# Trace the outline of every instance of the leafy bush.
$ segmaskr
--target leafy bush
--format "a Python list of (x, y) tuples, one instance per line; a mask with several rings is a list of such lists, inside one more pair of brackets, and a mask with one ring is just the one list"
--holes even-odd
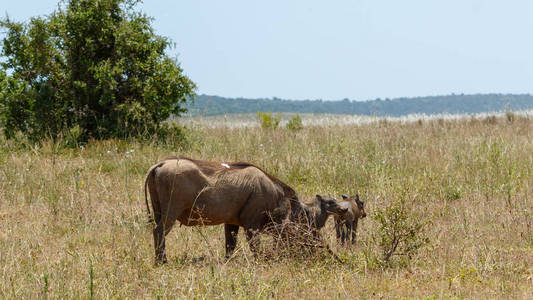
[(298, 113), (286, 124), (287, 129), (294, 131), (297, 131), (302, 129), (303, 127), (302, 120)]
[(462, 193), (460, 188), (452, 185), (447, 185), (449, 186), (445, 186), (444, 191), (444, 196), (447, 201), (454, 201), (459, 199), (462, 197)]
[(423, 245), (429, 242), (428, 238), (424, 236), (424, 224), (419, 220), (410, 206), (403, 196), (399, 200), (390, 204), (384, 208), (376, 210), (373, 218), (378, 224), (378, 229), (374, 237), (381, 250), (381, 262), (385, 264), (390, 263), (393, 256), (402, 256), (411, 259)]
[(257, 114), (259, 123), (263, 129), (274, 129), (278, 128), (281, 118), (278, 112), (277, 117), (273, 117), (271, 112), (266, 113), (260, 112), (258, 110)]
[(171, 148), (176, 150), (180, 149), (184, 149), (190, 146), (190, 142), (189, 137), (186, 133), (186, 128), (181, 126), (177, 122), (172, 121), (167, 123), (167, 122), (163, 123), (159, 131), (157, 137), (156, 142), (161, 142)]
[(32, 18), (28, 23), (17, 23), (6, 17), (0, 24), (5, 33), (1, 42), (0, 87), (0, 124), (8, 138), (13, 137), (19, 130), (33, 139), (40, 139), (47, 136), (55, 138), (65, 132), (78, 139), (140, 136), (146, 133), (157, 133), (163, 121), (173, 114), (178, 115), (186, 110), (181, 107), (192, 94), (196, 85), (183, 74), (178, 62), (164, 52), (172, 43), (166, 38), (155, 34), (149, 17), (134, 9), (137, 0), (68, 0), (60, 3), (57, 11), (48, 16)]
[(75, 125), (67, 131), (66, 132), (64, 140), (64, 146), (70, 148), (75, 148), (80, 145), (78, 145), (78, 143), (83, 135), (83, 130), (79, 125)]

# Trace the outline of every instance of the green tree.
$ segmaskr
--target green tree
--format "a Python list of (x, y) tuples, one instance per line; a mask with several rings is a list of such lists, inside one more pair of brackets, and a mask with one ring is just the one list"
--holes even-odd
[(135, 136), (159, 132), (167, 119), (172, 115), (178, 115), (185, 111), (183, 107), (189, 97), (194, 96), (195, 84), (184, 75), (176, 59), (168, 56), (165, 51), (172, 45), (168, 39), (155, 34), (149, 16), (135, 10), (137, 0), (67, 0), (61, 2), (57, 10), (48, 16), (32, 18), (28, 23), (18, 23), (6, 18), (0, 22), (5, 33), (2, 40), (0, 78), (0, 122), (7, 137), (20, 130), (35, 139), (50, 136), (54, 137), (71, 129), (81, 130), (80, 139)]

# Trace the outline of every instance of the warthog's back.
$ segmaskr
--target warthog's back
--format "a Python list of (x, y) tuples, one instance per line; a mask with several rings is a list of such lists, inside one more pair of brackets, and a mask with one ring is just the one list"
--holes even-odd
[(188, 199), (196, 197), (199, 190), (209, 184), (208, 179), (194, 163), (184, 160), (173, 159), (164, 161), (162, 165), (155, 170), (155, 176), (156, 188), (159, 192), (168, 193), (172, 197), (180, 197), (180, 199)]
[[(343, 200), (338, 203), (338, 204), (341, 208), (345, 208), (347, 209), (346, 213), (342, 216), (345, 220), (349, 221), (353, 221), (355, 218), (355, 211), (357, 207), (355, 203), (352, 201)], [(335, 217), (336, 220), (339, 217)]]

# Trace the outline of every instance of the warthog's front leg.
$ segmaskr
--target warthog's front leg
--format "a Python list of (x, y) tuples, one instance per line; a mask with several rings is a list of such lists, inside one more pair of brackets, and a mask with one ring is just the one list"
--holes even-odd
[(356, 238), (358, 222), (358, 218), (356, 218), (353, 223), (352, 234), (352, 245), (356, 243)]
[(237, 241), (237, 237), (239, 229), (239, 225), (228, 224), (224, 224), (225, 235), (226, 251), (226, 258), (229, 258), (232, 254), (235, 249)]
[(249, 247), (255, 258), (257, 255), (257, 254), (259, 243), (257, 236), (258, 230), (255, 230), (251, 228), (246, 228), (246, 234), (247, 240), (249, 244)]
[(337, 216), (336, 215), (334, 219), (335, 223), (335, 228), (337, 241), (340, 241), (341, 235), (342, 228), (341, 230), (342, 223), (342, 220)]

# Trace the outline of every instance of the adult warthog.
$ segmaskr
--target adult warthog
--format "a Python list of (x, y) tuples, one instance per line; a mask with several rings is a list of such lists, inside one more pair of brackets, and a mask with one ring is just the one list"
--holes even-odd
[(230, 255), (235, 248), (237, 234), (240, 226), (244, 228), (251, 250), (255, 251), (254, 235), (266, 229), (271, 225), (277, 225), (290, 221), (305, 222), (313, 228), (318, 229), (323, 226), (329, 214), (338, 215), (344, 213), (347, 209), (340, 208), (334, 198), (327, 198), (317, 195), (314, 206), (301, 203), (295, 192), (291, 187), (252, 164), (243, 162), (224, 163), (203, 161), (182, 157), (170, 157), (149, 168), (145, 183), (145, 199), (149, 216), (150, 212), (146, 192), (149, 191), (154, 214), (155, 226), (153, 231), (156, 262), (166, 263), (165, 244), (165, 237), (172, 228), (176, 220), (187, 226), (212, 225), (225, 224), (226, 255)]

